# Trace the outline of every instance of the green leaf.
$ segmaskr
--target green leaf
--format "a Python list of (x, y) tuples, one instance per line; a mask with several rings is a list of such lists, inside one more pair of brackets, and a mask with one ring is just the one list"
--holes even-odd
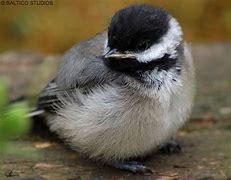
[(1, 118), (0, 127), (0, 136), (7, 138), (8, 137), (13, 137), (18, 136), (24, 134), (29, 130), (30, 126), (30, 122), (27, 117), (28, 109), (28, 108), (25, 103), (16, 103), (18, 104), (14, 104), (8, 107)]

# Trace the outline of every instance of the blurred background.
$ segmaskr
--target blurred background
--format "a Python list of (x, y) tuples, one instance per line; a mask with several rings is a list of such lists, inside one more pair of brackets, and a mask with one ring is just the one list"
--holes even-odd
[(231, 42), (231, 1), (227, 0), (142, 0), (138, 1), (132, 0), (94, 0), (96, 1), (88, 0), (53, 0), (53, 5), (46, 5), (26, 6), (14, 5), (8, 6), (0, 5), (0, 52), (11, 50), (29, 50), (41, 53), (58, 54), (62, 53), (74, 44), (79, 41), (90, 37), (99, 32), (106, 30), (109, 22), (114, 13), (118, 10), (130, 4), (137, 3), (146, 3), (162, 7), (169, 11), (172, 15), (176, 17), (182, 26), (185, 35), (185, 39), (190, 42)]

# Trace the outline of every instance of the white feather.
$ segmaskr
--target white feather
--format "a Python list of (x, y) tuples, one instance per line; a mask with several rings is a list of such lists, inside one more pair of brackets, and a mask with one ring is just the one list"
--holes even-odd
[(177, 57), (177, 53), (176, 48), (180, 43), (182, 40), (182, 31), (180, 26), (179, 25), (179, 24), (175, 18), (171, 17), (170, 21), (169, 22), (169, 28), (166, 34), (161, 38), (159, 43), (157, 44), (153, 44), (150, 48), (145, 51), (141, 53), (134, 53), (138, 61), (143, 62), (148, 62), (154, 59), (158, 59), (163, 57), (165, 54), (169, 54), (171, 59)]
[(59, 110), (56, 119), (52, 118), (49, 122), (51, 130), (55, 131), (71, 145), (76, 150), (85, 154), (91, 158), (105, 162), (111, 162), (122, 161), (132, 157), (141, 156), (145, 155), (155, 149), (171, 137), (184, 123), (188, 117), (192, 106), (194, 85), (193, 78), (193, 67), (191, 57), (186, 49), (185, 54), (186, 58), (183, 63), (181, 77), (176, 81), (171, 81), (171, 77), (174, 76), (174, 72), (169, 71), (167, 72), (163, 71), (157, 78), (164, 79), (165, 82), (160, 89), (152, 88), (147, 89), (132, 79), (127, 79), (127, 86), (121, 86), (114, 84), (110, 84), (99, 87), (87, 95), (76, 93), (76, 99), (82, 102), (66, 101), (64, 107)]

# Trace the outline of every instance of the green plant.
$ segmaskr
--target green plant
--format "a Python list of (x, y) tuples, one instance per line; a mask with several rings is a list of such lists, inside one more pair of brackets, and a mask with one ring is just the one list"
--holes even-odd
[(27, 116), (29, 108), (28, 107), (25, 103), (19, 103), (9, 104), (8, 101), (8, 90), (6, 82), (2, 81), (0, 81), (0, 162), (7, 155), (31, 156), (37, 154), (32, 151), (26, 152), (14, 142), (11, 142), (13, 138), (17, 138), (27, 133), (30, 128), (30, 121), (28, 117)]

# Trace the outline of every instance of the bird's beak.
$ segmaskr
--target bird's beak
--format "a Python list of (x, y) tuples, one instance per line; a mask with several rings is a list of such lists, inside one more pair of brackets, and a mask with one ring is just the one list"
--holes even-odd
[(118, 59), (126, 59), (130, 58), (135, 59), (135, 56), (131, 54), (123, 53), (121, 53), (115, 49), (113, 49), (109, 51), (104, 55), (104, 58), (109, 59), (113, 58)]

